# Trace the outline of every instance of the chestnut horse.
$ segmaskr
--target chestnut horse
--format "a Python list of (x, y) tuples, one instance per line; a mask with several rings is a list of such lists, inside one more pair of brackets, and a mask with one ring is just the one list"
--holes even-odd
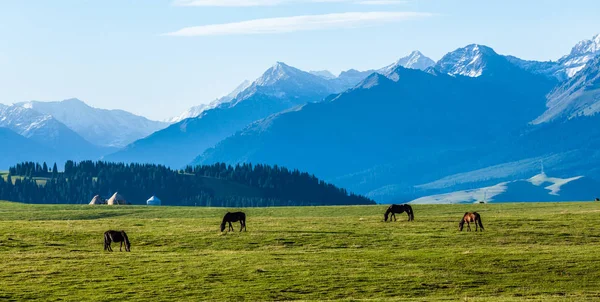
[(400, 214), (404, 212), (406, 212), (408, 216), (408, 221), (410, 221), (414, 220), (414, 216), (413, 211), (411, 206), (407, 204), (398, 205), (394, 204), (393, 204), (388, 207), (388, 208), (384, 215), (384, 220), (387, 221), (390, 212), (395, 222), (396, 221), (396, 217), (395, 215), (396, 213)]
[(467, 225), (467, 231), (471, 231), (470, 224), (471, 222), (475, 223), (476, 228), (476, 232), (478, 229), (478, 225), (482, 232), (484, 229), (481, 219), (480, 215), (476, 212), (466, 212), (463, 217), (459, 223), (459, 231), (463, 231), (464, 224), (466, 221)]

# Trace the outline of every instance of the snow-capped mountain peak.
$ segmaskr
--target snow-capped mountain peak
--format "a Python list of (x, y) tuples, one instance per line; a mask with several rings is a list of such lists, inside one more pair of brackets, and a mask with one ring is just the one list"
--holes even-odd
[(447, 54), (436, 64), (436, 68), (442, 72), (452, 75), (459, 75), (471, 77), (478, 77), (482, 75), (487, 63), (488, 57), (499, 56), (492, 48), (483, 45), (475, 44), (471, 44)]
[(577, 43), (572, 49), (570, 55), (578, 55), (582, 54), (599, 52), (600, 50), (600, 34), (596, 34), (592, 39), (588, 40), (584, 40)]
[(405, 57), (400, 58), (396, 62), (381, 69), (377, 71), (379, 73), (395, 81), (399, 80), (398, 79), (398, 75), (394, 71), (400, 66), (406, 68), (424, 70), (435, 65), (435, 61), (425, 56), (419, 51), (415, 50)]
[(301, 71), (282, 62), (276, 62), (273, 66), (263, 73), (264, 74), (253, 82), (258, 86), (267, 86), (272, 85), (279, 81), (293, 76)]
[(400, 58), (395, 64), (398, 66), (402, 66), (406, 68), (425, 70), (427, 68), (435, 65), (435, 62), (431, 59), (425, 56), (419, 51), (414, 51), (406, 57)]
[(565, 67), (568, 77), (571, 78), (580, 71), (586, 66), (588, 62), (600, 54), (600, 34), (596, 34), (592, 39), (588, 40), (584, 40), (577, 43), (572, 49), (569, 55), (562, 57), (558, 62)]

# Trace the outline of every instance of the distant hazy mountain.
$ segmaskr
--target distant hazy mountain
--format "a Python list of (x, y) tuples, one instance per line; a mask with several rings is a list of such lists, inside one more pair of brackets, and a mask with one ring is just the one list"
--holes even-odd
[(5, 106), (0, 108), (0, 127), (8, 128), (21, 135), (39, 143), (55, 149), (71, 148), (84, 150), (95, 149), (94, 146), (68, 127), (50, 115), (40, 113), (32, 109), (14, 105), (12, 106)]
[(322, 70), (320, 71), (309, 71), (310, 74), (316, 75), (325, 79), (333, 79), (337, 77), (331, 73), (327, 70)]
[[(195, 163), (225, 162), (233, 164), (242, 162), (273, 163), (309, 171), (343, 186), (361, 193), (370, 192), (391, 185), (399, 185), (410, 189), (411, 184), (425, 183), (456, 171), (477, 166), (474, 156), (481, 155), (479, 148), (520, 129), (544, 110), (545, 96), (555, 84), (555, 80), (528, 72), (514, 65), (487, 46), (471, 45), (446, 56), (435, 66), (444, 72), (433, 69), (426, 72), (398, 67), (393, 71), (398, 77), (397, 82), (377, 73), (371, 75), (355, 88), (330, 98), (327, 102), (308, 104), (295, 110), (274, 115), (256, 123), (226, 139), (196, 159)], [(473, 75), (473, 77), (450, 76), (445, 73)], [(449, 66), (450, 61), (462, 66)]]
[(523, 60), (519, 58), (512, 56), (506, 56), (508, 61), (523, 69), (533, 73), (538, 74), (557, 79), (557, 80), (562, 81), (566, 80), (568, 77), (566, 72), (566, 68), (558, 62), (550, 61), (541, 62), (537, 61), (533, 61)]
[(232, 92), (227, 95), (217, 99), (207, 104), (203, 104), (196, 106), (190, 108), (178, 116), (172, 118), (167, 121), (170, 123), (176, 123), (188, 118), (192, 118), (197, 117), (205, 111), (211, 109), (215, 108), (221, 104), (229, 102), (234, 99), (237, 95), (250, 86), (253, 82), (246, 80), (236, 87)]
[(344, 91), (353, 87), (363, 80), (375, 71), (374, 70), (360, 71), (353, 69), (349, 69), (348, 71), (343, 71), (335, 78), (330, 80), (329, 83), (333, 86), (332, 89), (336, 92), (340, 92)]
[[(356, 84), (346, 77), (340, 77), (330, 80), (308, 73), (279, 62), (269, 69), (232, 100), (202, 112), (199, 117), (186, 119), (169, 127), (131, 144), (122, 150), (105, 158), (108, 160), (134, 162), (148, 162), (164, 164), (174, 167), (180, 167), (191, 162), (193, 158), (218, 142), (253, 122), (265, 118), (272, 114), (286, 110), (306, 103), (320, 101), (328, 95), (342, 91)], [(360, 75), (352, 74), (354, 80), (360, 79)]]
[(557, 61), (537, 62), (539, 61), (527, 61), (511, 56), (507, 56), (507, 59), (518, 66), (533, 73), (554, 77), (561, 81), (568, 79), (574, 76), (586, 66), (588, 62), (600, 55), (600, 33), (590, 40), (583, 40), (573, 47), (570, 54), (564, 56)]
[(598, 194), (597, 189), (600, 183), (592, 179), (581, 176), (577, 176), (568, 178), (550, 177), (544, 173), (540, 173), (528, 179), (517, 180), (502, 182), (492, 186), (458, 191), (442, 194), (421, 197), (410, 202), (414, 204), (460, 203), (489, 202), (537, 202), (560, 201), (593, 201)]
[(0, 127), (0, 142), (2, 142), (0, 161), (0, 170), (6, 170), (11, 166), (19, 162), (26, 161), (34, 161), (39, 162), (48, 161), (51, 165), (56, 158), (56, 154), (43, 145), (32, 140), (24, 137), (13, 131), (7, 128)]
[(548, 96), (547, 106), (548, 108), (545, 112), (533, 121), (533, 125), (551, 121), (559, 118), (570, 119), (580, 116), (589, 116), (597, 114), (600, 110), (600, 55), (586, 64), (587, 66), (570, 79), (552, 91)]
[(93, 144), (110, 147), (121, 147), (133, 141), (144, 137), (167, 126), (167, 123), (149, 120), (122, 110), (110, 110), (94, 108), (77, 99), (70, 99), (58, 102), (43, 102), (33, 101), (14, 104), (16, 106), (31, 109), (45, 115), (51, 116), (71, 129)]
[[(89, 142), (65, 125), (50, 115), (40, 113), (32, 109), (14, 105), (12, 106), (0, 106), (0, 127), (7, 128), (37, 144), (27, 143), (21, 140), (24, 143), (17, 148), (25, 154), (30, 154), (35, 158), (43, 158), (49, 162), (55, 161), (60, 163), (67, 159), (79, 160), (90, 159), (96, 159), (104, 154), (115, 150), (110, 148), (97, 146)], [(5, 156), (5, 151), (0, 151), (0, 157)]]

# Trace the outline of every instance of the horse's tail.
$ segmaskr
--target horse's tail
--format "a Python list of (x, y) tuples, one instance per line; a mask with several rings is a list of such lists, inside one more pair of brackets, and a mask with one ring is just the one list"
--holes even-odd
[(105, 251), (108, 250), (109, 245), (111, 241), (110, 236), (108, 231), (104, 233), (104, 249)]
[(413, 219), (414, 221), (414, 214), (413, 210), (411, 206), (407, 204), (407, 206), (406, 204), (408, 211), (409, 209), (409, 214), (411, 222)]
[(484, 230), (484, 227), (482, 223), (481, 217), (478, 213), (477, 218), (479, 227), (483, 230)]
[(126, 231), (121, 230), (121, 234), (123, 238), (125, 245), (126, 251), (130, 252), (130, 245), (131, 245), (127, 235), (125, 232)]

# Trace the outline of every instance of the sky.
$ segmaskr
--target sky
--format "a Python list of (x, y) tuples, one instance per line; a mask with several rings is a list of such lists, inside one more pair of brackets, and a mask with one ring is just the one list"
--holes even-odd
[(600, 0), (547, 0), (543, 1), (487, 0), (283, 0), (1, 0), (0, 8), (0, 103), (7, 104), (31, 100), (50, 101), (78, 98), (95, 107), (126, 110), (152, 119), (161, 120), (178, 115), (189, 107), (209, 102), (228, 93), (245, 80), (254, 80), (278, 60), (306, 71), (328, 69), (335, 74), (351, 68), (362, 70), (381, 68), (416, 49), (435, 60), (455, 49), (473, 43), (486, 44), (498, 52), (532, 60), (556, 60), (568, 53), (577, 42), (600, 33)]

